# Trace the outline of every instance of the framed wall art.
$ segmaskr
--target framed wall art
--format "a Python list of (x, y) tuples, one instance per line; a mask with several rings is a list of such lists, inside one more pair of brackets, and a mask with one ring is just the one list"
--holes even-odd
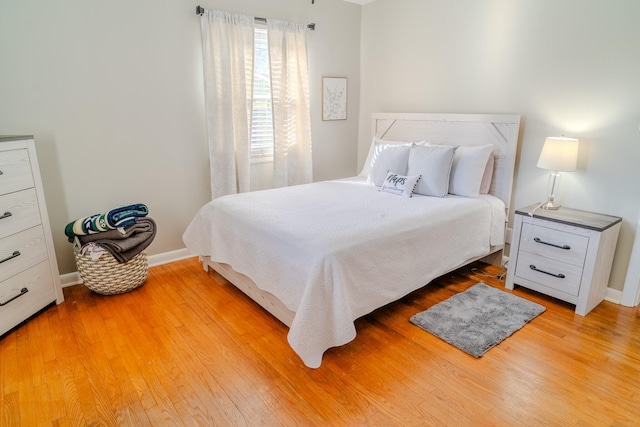
[(322, 77), (322, 118), (324, 121), (337, 120), (347, 120), (347, 77)]

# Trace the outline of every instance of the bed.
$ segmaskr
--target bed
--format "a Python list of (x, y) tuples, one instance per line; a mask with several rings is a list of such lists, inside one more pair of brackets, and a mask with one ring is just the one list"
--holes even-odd
[[(318, 368), (327, 349), (348, 343), (356, 337), (355, 320), (424, 286), (437, 277), (479, 259), (494, 263), (501, 263), (520, 122), (519, 115), (425, 114), (376, 113), (372, 118), (372, 144), (365, 166), (358, 176), (343, 179), (221, 197), (203, 206), (195, 216), (182, 237), (188, 250), (201, 256), (205, 272), (211, 267), (289, 327), (288, 342), (307, 367)], [(383, 162), (378, 150), (387, 150), (384, 159), (389, 159), (389, 153), (423, 153), (443, 153), (453, 146), (453, 164), (447, 183), (470, 176), (464, 159), (472, 159), (477, 172), (477, 162), (469, 156), (490, 145), (490, 160), (482, 160), (482, 191), (470, 195), (447, 186), (444, 197), (418, 194), (405, 198), (393, 192), (379, 191), (385, 186), (372, 184)], [(430, 175), (435, 167), (430, 167), (421, 175)]]

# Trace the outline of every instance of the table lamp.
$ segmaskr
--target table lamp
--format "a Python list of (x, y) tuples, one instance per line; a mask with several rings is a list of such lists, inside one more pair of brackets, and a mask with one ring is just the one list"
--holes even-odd
[(560, 171), (576, 171), (579, 140), (573, 138), (559, 137), (548, 137), (545, 141), (537, 165), (537, 167), (553, 171), (549, 175), (547, 190), (548, 200), (540, 206), (543, 209), (556, 210), (561, 206), (554, 201), (560, 181)]

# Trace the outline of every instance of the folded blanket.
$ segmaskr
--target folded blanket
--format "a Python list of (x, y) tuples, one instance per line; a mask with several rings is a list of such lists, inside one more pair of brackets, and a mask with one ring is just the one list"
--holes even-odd
[(154, 238), (156, 233), (156, 226), (155, 221), (151, 218), (147, 217), (137, 219), (136, 223), (128, 227), (125, 227), (122, 232), (118, 229), (110, 230), (90, 235), (75, 236), (82, 246), (92, 243), (96, 244), (108, 251), (119, 263), (124, 263), (128, 261), (150, 245)]
[(65, 230), (65, 234), (71, 243), (74, 237), (102, 232), (120, 227), (126, 227), (135, 223), (137, 218), (148, 216), (148, 209), (146, 205), (142, 204), (133, 204), (112, 209), (103, 214), (96, 214), (73, 221), (66, 225)]

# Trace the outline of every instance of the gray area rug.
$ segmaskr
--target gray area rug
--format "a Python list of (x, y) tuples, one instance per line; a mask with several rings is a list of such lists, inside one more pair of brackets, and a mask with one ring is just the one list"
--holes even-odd
[(411, 322), (471, 355), (477, 358), (524, 326), (528, 322), (546, 310), (545, 307), (514, 295), (489, 286), (483, 283), (478, 283), (470, 288), (411, 317)]

